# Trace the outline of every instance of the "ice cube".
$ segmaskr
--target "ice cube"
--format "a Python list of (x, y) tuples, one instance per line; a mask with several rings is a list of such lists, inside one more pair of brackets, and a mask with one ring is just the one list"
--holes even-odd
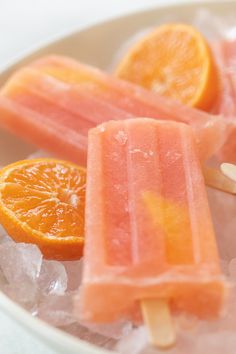
[(211, 354), (235, 354), (236, 343), (236, 339), (235, 332), (228, 331), (224, 331), (223, 329), (219, 332), (213, 333), (210, 335), (207, 333), (202, 333), (200, 338), (199, 336), (197, 340), (193, 341), (193, 345), (191, 351), (192, 354), (200, 354), (204, 353)]
[(38, 279), (38, 285), (41, 292), (45, 295), (50, 295), (48, 294), (55, 295), (63, 295), (65, 292), (67, 288), (67, 274), (65, 268), (61, 262), (55, 261), (51, 261), (43, 260), (40, 273)]
[(84, 327), (77, 323), (75, 323), (68, 326), (61, 327), (61, 329), (62, 329), (68, 333), (90, 343), (106, 349), (113, 349), (114, 346), (116, 342), (113, 338), (108, 338), (100, 334), (89, 331), (86, 327)]
[(7, 283), (1, 289), (12, 299), (30, 309), (36, 301), (37, 295), (37, 278), (41, 269), (42, 259), (42, 254), (36, 245), (22, 243), (8, 242), (0, 245), (0, 267)]
[(17, 243), (13, 242), (11, 243), (5, 243), (0, 246), (0, 266), (6, 278), (9, 283), (24, 284), (24, 280), (28, 279), (34, 283), (39, 275), (41, 267), (42, 261), (42, 255), (39, 249), (36, 245), (23, 243)]
[(67, 274), (68, 280), (68, 290), (77, 290), (81, 282), (82, 275), (83, 259), (81, 259), (77, 261), (66, 261), (62, 262), (65, 268)]
[(218, 40), (221, 38), (233, 39), (236, 38), (236, 34), (235, 19), (234, 15), (221, 16), (217, 16), (208, 10), (203, 8), (197, 12), (193, 21), (193, 25), (199, 29), (209, 40)]
[(38, 315), (39, 317), (52, 325), (59, 327), (60, 326), (66, 326), (76, 322), (75, 317), (73, 313), (73, 293), (69, 292), (63, 295), (50, 295), (42, 297), (40, 302), (38, 306)]
[(209, 40), (213, 40), (221, 38), (222, 36), (226, 34), (229, 27), (227, 23), (227, 19), (225, 18), (213, 15), (213, 13), (203, 8), (197, 12), (193, 22), (193, 25), (199, 29)]
[(115, 350), (122, 354), (129, 354), (127, 353), (137, 354), (139, 353), (147, 346), (148, 340), (146, 328), (144, 326), (140, 326), (132, 331), (131, 333), (123, 338), (119, 341), (117, 343), (115, 347)]
[(92, 332), (114, 339), (119, 339), (127, 335), (131, 332), (132, 328), (132, 323), (127, 321), (121, 320), (116, 322), (107, 324), (91, 324), (82, 322), (81, 325), (85, 327)]

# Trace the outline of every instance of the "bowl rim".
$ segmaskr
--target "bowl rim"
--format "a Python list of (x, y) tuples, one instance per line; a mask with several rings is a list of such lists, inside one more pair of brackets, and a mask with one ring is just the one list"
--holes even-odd
[(171, 8), (178, 11), (179, 9), (187, 7), (187, 8), (192, 9), (203, 6), (206, 7), (216, 6), (218, 5), (223, 7), (230, 6), (235, 6), (236, 1), (234, 0), (168, 0), (168, 3), (161, 3), (147, 6), (146, 8), (125, 12), (116, 16), (117, 15), (110, 16), (105, 20), (103, 19), (87, 25), (83, 26), (76, 26), (61, 32), (54, 35), (48, 36), (46, 40), (39, 41), (34, 45), (22, 51), (18, 54), (10, 59), (8, 63), (0, 67), (0, 77), (9, 71), (14, 70), (14, 67), (19, 65), (26, 60), (30, 59), (32, 55), (40, 54), (41, 51), (46, 49), (53, 44), (58, 44), (72, 36), (75, 36), (83, 33), (89, 30), (94, 30), (98, 27), (111, 24), (115, 21), (117, 22), (134, 17), (134, 16), (145, 15), (153, 11), (159, 11)]
[[(114, 21), (118, 22), (125, 19), (127, 20), (140, 15), (144, 16), (154, 11), (158, 13), (158, 11), (165, 10), (171, 8), (173, 12), (181, 11), (181, 8), (188, 8), (190, 11), (201, 7), (213, 8), (218, 6), (223, 7), (236, 7), (236, 0), (210, 0), (206, 1), (202, 0), (194, 0), (190, 2), (189, 0), (171, 0), (167, 3), (162, 3), (149, 6), (147, 8), (123, 13), (117, 16), (111, 16), (107, 19), (98, 21), (95, 23), (80, 27), (72, 28), (63, 33), (51, 36), (46, 40), (39, 42), (35, 45), (21, 52), (10, 60), (9, 63), (0, 68), (0, 81), (2, 76), (7, 76), (17, 65), (23, 65), (23, 62), (31, 59), (31, 57), (40, 54), (40, 52), (47, 49), (50, 45), (55, 44), (55, 45), (67, 40), (72, 36), (79, 35), (89, 30), (94, 30), (101, 26), (108, 26)], [(8, 316), (16, 320), (19, 324), (23, 324), (34, 336), (38, 336), (46, 341), (48, 345), (54, 349), (60, 350), (61, 353), (76, 354), (80, 353), (87, 354), (111, 354), (116, 352), (101, 348), (86, 341), (82, 340), (48, 324), (47, 322), (33, 316), (26, 310), (8, 297), (0, 290), (0, 311), (2, 311)]]

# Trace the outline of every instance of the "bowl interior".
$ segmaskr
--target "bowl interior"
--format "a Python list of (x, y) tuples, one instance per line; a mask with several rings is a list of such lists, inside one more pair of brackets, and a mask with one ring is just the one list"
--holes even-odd
[[(33, 50), (22, 57), (18, 58), (0, 73), (0, 87), (13, 71), (35, 58), (48, 54), (60, 54), (67, 55), (104, 69), (111, 68), (116, 54), (125, 42), (143, 29), (152, 27), (164, 22), (168, 21), (168, 19), (191, 23), (196, 13), (200, 8), (207, 9), (216, 15), (224, 17), (236, 12), (236, 1), (219, 1), (217, 2), (185, 3), (173, 6), (164, 6), (147, 10), (107, 21), (81, 31), (73, 33), (52, 42), (37, 50)], [(107, 352), (69, 336), (33, 318), (21, 308), (8, 299), (2, 294), (0, 294), (0, 309), (6, 312), (15, 320), (19, 321), (28, 330), (32, 331), (36, 336), (40, 337), (52, 347), (60, 353), (73, 354), (71, 353), (92, 354), (107, 353)], [(20, 139), (4, 131), (0, 130), (0, 166), (24, 158), (38, 148), (24, 142)]]

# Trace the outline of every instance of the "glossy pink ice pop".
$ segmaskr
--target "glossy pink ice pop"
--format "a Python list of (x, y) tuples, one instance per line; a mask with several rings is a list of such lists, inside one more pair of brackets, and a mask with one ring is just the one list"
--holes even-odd
[(94, 322), (107, 322), (126, 317), (137, 318), (141, 299), (165, 298), (173, 309), (193, 313), (200, 317), (208, 318), (218, 316), (221, 310), (224, 298), (225, 284), (220, 270), (215, 238), (208, 206), (205, 188), (192, 133), (190, 127), (185, 124), (144, 118), (107, 122), (89, 131), (89, 140), (87, 173), (86, 230), (83, 280), (79, 298), (75, 305), (83, 320)]

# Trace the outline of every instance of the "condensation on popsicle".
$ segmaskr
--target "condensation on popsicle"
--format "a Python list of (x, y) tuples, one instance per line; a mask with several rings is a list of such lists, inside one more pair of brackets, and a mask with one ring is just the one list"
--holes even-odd
[(123, 317), (138, 318), (140, 309), (140, 300), (154, 298), (167, 299), (172, 310), (179, 310), (195, 314), (201, 318), (213, 318), (219, 315), (223, 305), (227, 287), (220, 269), (215, 238), (202, 175), (191, 130), (186, 124), (162, 121), (145, 118), (138, 118), (134, 120), (112, 121), (101, 125), (89, 132), (87, 179), (86, 222), (86, 237), (83, 280), (79, 298), (75, 303), (77, 312), (83, 320), (94, 322), (108, 322)]

